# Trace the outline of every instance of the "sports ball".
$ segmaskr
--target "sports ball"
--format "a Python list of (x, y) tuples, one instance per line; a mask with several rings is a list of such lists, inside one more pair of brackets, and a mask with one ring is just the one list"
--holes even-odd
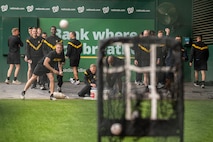
[(115, 135), (120, 135), (122, 131), (122, 125), (119, 123), (114, 123), (111, 127), (110, 129), (112, 134)]
[(61, 19), (63, 20), (60, 20), (59, 24), (60, 28), (64, 29), (68, 27), (69, 26), (69, 22), (65, 19)]
[(54, 92), (53, 95), (56, 99), (63, 99), (67, 98), (67, 96), (60, 92)]

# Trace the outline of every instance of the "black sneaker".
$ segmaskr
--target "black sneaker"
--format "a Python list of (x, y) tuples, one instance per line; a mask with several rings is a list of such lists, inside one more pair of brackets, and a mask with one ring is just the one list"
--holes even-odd
[(23, 101), (25, 98), (25, 92), (23, 90), (20, 96), (20, 97)]
[(205, 88), (205, 82), (203, 80), (201, 83), (201, 88)]
[(50, 97), (50, 101), (51, 100), (55, 101), (56, 99), (52, 94)]
[(40, 88), (42, 90), (47, 90), (45, 86), (43, 85), (41, 85)]
[(33, 84), (31, 87), (31, 89), (36, 89), (36, 84)]
[(194, 84), (194, 86), (198, 87), (199, 86), (200, 86), (198, 81), (195, 81)]
[(62, 91), (61, 87), (57, 87), (57, 91), (59, 92), (63, 92)]
[(145, 86), (145, 92), (149, 92), (149, 87), (147, 86)]

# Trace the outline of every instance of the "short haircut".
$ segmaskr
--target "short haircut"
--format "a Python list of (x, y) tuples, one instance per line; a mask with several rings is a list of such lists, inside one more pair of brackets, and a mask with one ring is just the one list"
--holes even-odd
[(203, 35), (202, 37), (202, 35), (197, 35), (197, 37), (198, 37), (202, 40)]
[(180, 37), (181, 39), (183, 38), (179, 35), (174, 36), (176, 37)]
[(71, 33), (72, 33), (75, 38), (76, 36), (76, 32), (75, 31), (71, 31)]
[(62, 46), (63, 48), (63, 44), (60, 42), (56, 42), (55, 46), (58, 45)]
[(156, 34), (154, 30), (150, 30), (150, 35), (153, 36)]
[(56, 26), (51, 26), (51, 28), (57, 29)]
[(19, 30), (19, 28), (12, 28), (11, 32), (14, 33), (14, 32)]
[(90, 67), (91, 68), (96, 67), (96, 65), (95, 64), (91, 64)]
[(164, 33), (164, 31), (163, 30), (159, 30), (158, 33)]

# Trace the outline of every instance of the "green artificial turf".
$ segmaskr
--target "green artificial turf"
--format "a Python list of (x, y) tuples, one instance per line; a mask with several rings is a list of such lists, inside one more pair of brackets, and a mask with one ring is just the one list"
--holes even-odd
[(94, 142), (97, 138), (96, 109), (96, 101), (74, 100), (60, 100), (56, 101), (42, 100), (24, 100), (26, 101), (18, 100), (0, 100), (0, 142), (85, 142), (89, 140)]
[[(93, 101), (76, 99), (74, 100), (59, 100), (55, 101), (43, 100), (0, 100), (0, 142), (97, 142), (97, 108), (96, 101)], [(184, 142), (211, 142), (213, 139), (212, 131), (213, 127), (213, 105), (212, 101), (185, 101)], [(148, 138), (143, 138), (138, 141), (141, 142), (152, 142), (152, 139)], [(123, 142), (128, 142), (133, 141), (133, 138), (125, 138)]]

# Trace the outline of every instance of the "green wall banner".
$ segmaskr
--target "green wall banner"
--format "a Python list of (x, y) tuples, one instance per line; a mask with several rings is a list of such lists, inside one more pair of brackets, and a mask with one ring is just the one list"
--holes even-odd
[[(19, 18), (19, 22), (18, 22), (21, 33), (22, 40), (25, 41), (28, 35), (27, 28), (31, 26), (30, 23), (34, 26), (36, 25), (42, 28), (44, 32), (50, 35), (50, 27), (54, 25), (58, 28), (57, 31), (57, 35), (63, 39), (64, 43), (65, 52), (66, 52), (66, 48), (69, 37), (69, 31), (76, 31), (77, 37), (83, 44), (83, 51), (79, 68), (79, 76), (82, 81), (84, 70), (88, 68), (91, 63), (96, 63), (98, 44), (100, 40), (111, 37), (124, 36), (129, 36), (131, 37), (136, 36), (145, 29), (155, 29), (155, 8), (156, 4), (155, 0), (139, 1), (141, 0), (128, 1), (124, 1), (120, 0), (110, 1), (88, 0), (89, 1), (81, 0), (76, 1), (70, 0), (26, 0), (0, 0), (0, 15), (1, 19), (15, 18)], [(122, 47), (119, 46), (115, 47), (109, 47), (107, 50), (107, 54), (115, 54), (121, 56), (123, 55)], [(68, 80), (72, 75), (69, 73), (73, 71), (70, 69), (68, 60), (67, 59), (64, 69), (64, 81)], [(68, 28), (62, 30), (59, 26), (60, 19), (64, 19), (68, 20), (69, 24)], [(1, 26), (0, 32), (9, 31), (12, 27), (5, 26)], [(0, 39), (1, 49), (3, 46), (3, 39), (9, 38), (3, 34), (4, 38)], [(5, 65), (7, 59), (4, 57), (2, 61)], [(7, 50), (0, 50), (6, 55)], [(32, 22), (31, 20), (26, 21), (31, 18), (36, 19)], [(24, 47), (21, 52), (24, 54)], [(38, 22), (34, 22), (37, 18)], [(1, 23), (5, 23), (3, 19)], [(25, 68), (21, 70), (26, 70)], [(20, 77), (22, 74), (20, 72)]]
[[(50, 32), (50, 27), (52, 26), (56, 26), (57, 28), (57, 35), (61, 38), (63, 39), (64, 47), (66, 53), (67, 42), (68, 44), (69, 38), (69, 32), (72, 31), (76, 31), (77, 35), (77, 39), (78, 39), (82, 42), (83, 46), (83, 51), (81, 56), (81, 60), (79, 68), (80, 78), (82, 78), (83, 72), (88, 68), (91, 63), (96, 63), (97, 54), (98, 46), (100, 40), (112, 37), (128, 37), (126, 36), (132, 37), (136, 36), (140, 33), (145, 29), (154, 29), (154, 20), (148, 19), (96, 19), (74, 18), (69, 18), (65, 19), (69, 22), (69, 26), (65, 29), (60, 29), (59, 24), (61, 18), (40, 18), (39, 21), (40, 26), (43, 30), (44, 31), (48, 33), (49, 36)], [(115, 54), (121, 56), (123, 55), (123, 48), (120, 46), (115, 46), (117, 47), (111, 46), (113, 47), (108, 47), (107, 52), (107, 54)], [(69, 62), (68, 59), (64, 67), (64, 74), (65, 78), (69, 78), (72, 71), (69, 66)]]
[(155, 16), (155, 0), (150, 0), (147, 2), (133, 1), (135, 2), (115, 1), (87, 1), (89, 2), (82, 1), (54, 0), (47, 0), (49, 1), (41, 0), (9, 0), (11, 1), (5, 0), (1, 0), (0, 4), (1, 8), (0, 12), (0, 16), (24, 16), (31, 17), (35, 16), (40, 17), (76, 17), (80, 18), (84, 17), (89, 18), (87, 17), (94, 18), (129, 18), (133, 19), (136, 18), (151, 18)]

